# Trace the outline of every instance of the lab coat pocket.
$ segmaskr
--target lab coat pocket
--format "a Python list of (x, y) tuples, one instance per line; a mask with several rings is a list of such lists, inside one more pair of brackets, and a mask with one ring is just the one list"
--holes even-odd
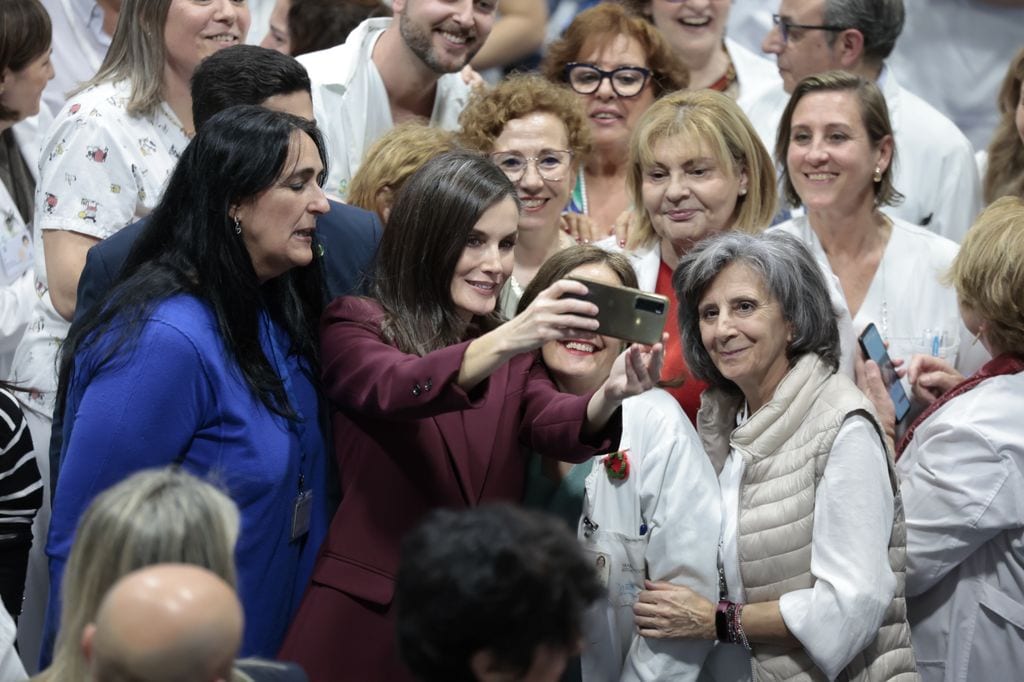
[(607, 598), (594, 605), (585, 620), (585, 649), (582, 657), (583, 679), (587, 682), (594, 680), (617, 680), (635, 629), (633, 606), (646, 578), (645, 555), (647, 536), (632, 537), (619, 533), (597, 529), (581, 539), (584, 551), (607, 588)]
[[(951, 669), (957, 673), (956, 679), (977, 680), (1017, 679), (1024, 667), (1024, 604), (994, 586), (982, 583), (978, 593), (979, 603), (973, 635), (966, 644), (970, 650), (963, 652), (967, 660), (959, 660)], [(958, 647), (957, 641), (951, 641), (951, 646)]]

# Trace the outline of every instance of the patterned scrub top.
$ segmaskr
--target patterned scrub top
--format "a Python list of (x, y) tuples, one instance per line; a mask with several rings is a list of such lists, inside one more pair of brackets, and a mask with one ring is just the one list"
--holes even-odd
[(135, 116), (126, 112), (130, 86), (128, 81), (95, 85), (69, 99), (44, 137), (40, 158), (40, 172), (35, 201), (35, 286), (37, 298), (29, 325), (15, 355), (11, 379), (35, 390), (30, 394), (18, 394), (24, 406), (48, 418), (52, 415), (57, 376), (55, 366), (58, 350), (70, 326), (54, 309), (49, 295), (41, 234), (41, 230), (69, 230), (102, 240), (149, 213), (159, 201), (168, 178), (189, 139), (170, 107), (162, 102), (150, 116)]

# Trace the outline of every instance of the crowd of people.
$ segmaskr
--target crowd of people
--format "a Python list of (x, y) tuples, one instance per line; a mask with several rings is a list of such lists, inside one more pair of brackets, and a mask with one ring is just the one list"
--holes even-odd
[[(1024, 431), (1024, 41), (963, 39), (992, 72), (975, 78), (988, 103), (958, 106), (908, 54), (920, 49), (921, 26), (970, 17), (1024, 27), (1024, 2), (963, 0), (956, 9), (903, 0), (561, 0), (0, 0), (0, 446), (0, 680), (446, 680), (602, 681), (808, 679), (964, 681), (1010, 679), (1024, 666)], [(665, 330), (653, 344), (610, 336), (587, 284), (644, 291), (663, 303)], [(935, 47), (930, 66), (942, 72), (958, 53)], [(866, 335), (878, 333), (887, 352), (869, 354)]]

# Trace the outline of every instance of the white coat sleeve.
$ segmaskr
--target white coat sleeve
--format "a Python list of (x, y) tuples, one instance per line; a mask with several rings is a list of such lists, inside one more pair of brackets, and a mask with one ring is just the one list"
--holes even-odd
[(29, 322), (34, 303), (37, 298), (34, 287), (34, 275), (33, 270), (29, 269), (11, 283), (0, 288), (0, 355), (13, 354)]
[(924, 593), (993, 536), (1007, 528), (1019, 528), (1024, 520), (1024, 476), (1010, 453), (999, 447), (971, 423), (964, 423), (963, 418), (941, 419), (942, 413), (938, 412), (916, 431), (914, 440), (898, 464), (907, 527), (907, 596)]
[(814, 587), (787, 593), (780, 600), (780, 610), (786, 625), (818, 667), (831, 679), (836, 678), (853, 657), (875, 637), (895, 592), (896, 578), (889, 565), (888, 550), (894, 515), (894, 498), (882, 444), (876, 431), (866, 418), (854, 415), (842, 426), (834, 442), (824, 473), (816, 491), (813, 530), (811, 571), (816, 579)]

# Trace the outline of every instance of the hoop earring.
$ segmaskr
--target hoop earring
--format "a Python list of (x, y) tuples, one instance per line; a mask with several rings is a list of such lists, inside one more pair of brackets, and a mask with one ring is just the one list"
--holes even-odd
[(234, 219), (234, 231), (236, 235), (241, 235), (241, 231), (242, 232), (240, 219), (236, 216)]

